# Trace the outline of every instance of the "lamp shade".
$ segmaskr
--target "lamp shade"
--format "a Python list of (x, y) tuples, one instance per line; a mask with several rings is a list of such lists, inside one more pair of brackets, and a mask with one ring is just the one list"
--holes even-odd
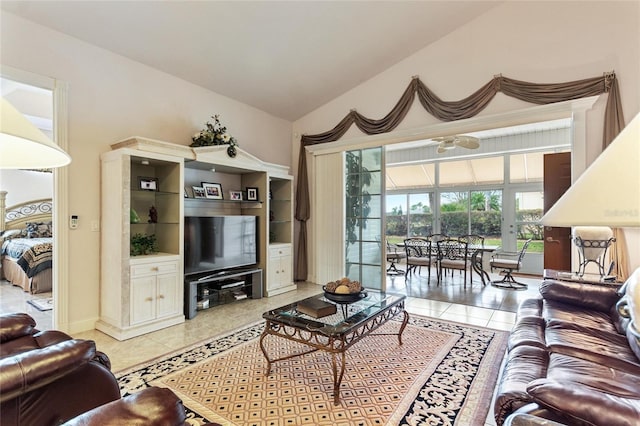
[(640, 113), (626, 126), (614, 140), (596, 159), (541, 219), (542, 225), (566, 227), (583, 226), (640, 227)]
[(7, 169), (38, 168), (48, 168), (64, 166), (70, 163), (71, 159), (69, 155), (59, 147), (8, 102), (2, 97), (0, 107), (0, 168)]

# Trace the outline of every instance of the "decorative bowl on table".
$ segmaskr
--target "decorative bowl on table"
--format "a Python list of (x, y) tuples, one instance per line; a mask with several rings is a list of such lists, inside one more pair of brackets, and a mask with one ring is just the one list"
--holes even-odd
[(346, 304), (355, 302), (367, 296), (367, 292), (358, 281), (353, 281), (345, 277), (339, 280), (330, 282), (323, 286), (324, 295), (327, 299), (337, 303), (342, 303)]

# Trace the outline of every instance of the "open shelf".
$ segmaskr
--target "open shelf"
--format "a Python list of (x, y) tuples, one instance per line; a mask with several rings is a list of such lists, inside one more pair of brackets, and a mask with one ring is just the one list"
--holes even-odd
[(192, 205), (206, 205), (211, 203), (214, 204), (223, 204), (238, 205), (242, 208), (262, 208), (264, 202), (260, 201), (234, 200), (221, 200), (202, 198), (190, 198), (184, 198), (185, 203)]
[(262, 291), (263, 281), (261, 268), (231, 271), (215, 274), (210, 274), (204, 273), (185, 278), (185, 314), (186, 318), (191, 319), (200, 311), (220, 305), (250, 298), (255, 299), (262, 297)]

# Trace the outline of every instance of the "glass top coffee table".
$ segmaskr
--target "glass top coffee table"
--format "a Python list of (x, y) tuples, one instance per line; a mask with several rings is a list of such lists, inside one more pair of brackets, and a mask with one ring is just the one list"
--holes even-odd
[[(340, 404), (340, 387), (345, 370), (345, 352), (353, 345), (367, 336), (386, 335), (397, 335), (399, 343), (402, 346), (402, 334), (410, 317), (404, 308), (405, 296), (370, 290), (366, 290), (367, 295), (355, 302), (338, 304), (337, 313), (317, 319), (297, 311), (297, 306), (301, 301), (277, 308), (264, 313), (263, 317), (266, 321), (265, 329), (260, 338), (260, 347), (267, 361), (266, 375), (270, 375), (272, 363), (308, 354), (319, 350), (331, 353), (334, 388), (334, 404)], [(270, 358), (264, 341), (269, 335), (283, 338), (309, 346), (309, 350), (275, 359)], [(402, 314), (403, 319), (397, 333), (372, 333), (391, 319)], [(319, 299), (332, 303), (321, 294), (306, 299)]]

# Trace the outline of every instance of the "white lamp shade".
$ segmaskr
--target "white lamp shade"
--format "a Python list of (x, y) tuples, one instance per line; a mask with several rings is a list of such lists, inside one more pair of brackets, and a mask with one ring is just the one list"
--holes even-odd
[(50, 168), (64, 166), (70, 163), (71, 159), (69, 155), (52, 141), (41, 131), (30, 122), (6, 100), (2, 97), (0, 107), (0, 168), (7, 169), (42, 168)]
[(583, 226), (640, 227), (640, 113), (632, 120), (541, 219), (542, 225), (564, 227)]

